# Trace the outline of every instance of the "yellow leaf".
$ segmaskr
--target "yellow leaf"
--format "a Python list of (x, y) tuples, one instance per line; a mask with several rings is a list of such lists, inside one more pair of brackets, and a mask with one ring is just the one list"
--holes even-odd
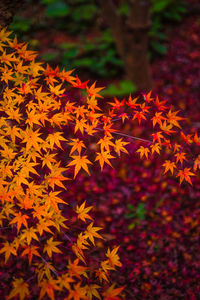
[(8, 297), (8, 299), (10, 299), (18, 295), (19, 295), (19, 299), (22, 300), (27, 296), (29, 295), (29, 291), (28, 287), (29, 285), (25, 282), (24, 282), (23, 278), (18, 278), (13, 281), (13, 288)]

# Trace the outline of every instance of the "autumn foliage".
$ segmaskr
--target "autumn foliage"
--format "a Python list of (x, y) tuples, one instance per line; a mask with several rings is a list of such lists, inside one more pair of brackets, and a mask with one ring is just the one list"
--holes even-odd
[[(151, 92), (139, 96), (135, 98), (130, 95), (128, 99), (119, 100), (115, 98), (107, 104), (99, 93), (102, 89), (89, 81), (83, 82), (70, 71), (55, 69), (36, 61), (37, 53), (27, 49), (27, 44), (18, 42), (16, 37), (10, 38), (10, 32), (0, 29), (0, 79), (1, 83), (0, 116), (0, 129), (1, 133), (0, 152), (1, 161), (0, 166), (0, 208), (1, 244), (0, 253), (1, 263), (5, 268), (12, 259), (20, 265), (18, 273), (9, 275), (12, 280), (12, 289), (5, 295), (10, 299), (17, 296), (21, 299), (35, 295), (39, 300), (47, 296), (51, 299), (122, 299), (124, 287), (117, 287), (110, 279), (110, 273), (122, 266), (118, 254), (119, 245), (105, 250), (98, 258), (93, 254), (98, 241), (103, 239), (102, 228), (96, 226), (91, 214), (93, 206), (87, 206), (87, 199), (79, 199), (79, 204), (67, 203), (65, 195), (68, 191), (68, 181), (74, 180), (82, 170), (90, 175), (94, 168), (102, 170), (107, 163), (112, 168), (111, 161), (123, 153), (128, 154), (128, 145), (131, 140), (138, 140), (139, 144), (136, 153), (141, 159), (159, 155), (164, 151), (169, 158), (162, 162), (163, 174), (175, 175), (181, 183), (185, 181), (192, 185), (192, 179), (199, 167), (200, 157), (194, 157), (190, 149), (200, 145), (200, 138), (199, 134), (184, 134), (181, 123), (184, 119), (179, 111), (174, 109), (158, 97), (153, 97)], [(152, 135), (147, 139), (120, 132), (117, 127), (119, 122), (123, 124), (128, 122), (135, 126), (144, 126), (148, 121), (152, 127)], [(68, 261), (62, 261), (62, 254), (68, 257)]]

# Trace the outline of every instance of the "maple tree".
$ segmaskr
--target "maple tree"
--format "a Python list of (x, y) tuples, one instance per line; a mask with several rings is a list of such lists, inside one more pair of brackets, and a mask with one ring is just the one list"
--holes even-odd
[[(81, 199), (80, 204), (69, 203), (65, 202), (65, 194), (68, 190), (67, 182), (76, 178), (82, 169), (90, 176), (93, 165), (99, 165), (102, 171), (105, 163), (113, 167), (110, 160), (128, 152), (129, 143), (126, 138), (138, 140), (141, 144), (136, 151), (141, 158), (166, 152), (169, 156), (162, 165), (166, 169), (162, 172), (174, 174), (181, 182), (186, 181), (192, 185), (191, 176), (199, 169), (199, 156), (194, 157), (185, 145), (199, 145), (198, 133), (185, 134), (180, 123), (185, 120), (171, 106), (167, 106), (167, 100), (161, 101), (150, 92), (134, 99), (130, 94), (128, 101), (116, 99), (104, 105), (98, 104), (98, 98), (102, 101), (100, 93), (102, 88), (96, 87), (96, 83), (83, 82), (70, 71), (55, 69), (36, 61), (37, 53), (27, 49), (27, 44), (18, 42), (16, 36), (13, 40), (5, 27), (0, 30), (0, 71), (1, 89), (0, 112), (0, 130), (1, 134), (0, 153), (1, 160), (0, 167), (0, 199), (1, 203), (0, 220), (1, 229), (6, 241), (2, 241), (0, 252), (6, 264), (13, 258), (22, 262), (22, 271), (15, 275), (12, 283), (13, 287), (9, 293), (8, 300), (16, 296), (22, 299), (31, 294), (32, 281), (37, 282), (37, 294), (40, 300), (46, 295), (51, 299), (55, 299), (55, 294), (61, 295), (67, 299), (119, 299), (124, 287), (115, 287), (114, 283), (109, 284), (110, 272), (122, 266), (118, 255), (118, 246), (108, 250), (105, 254), (89, 264), (89, 256), (92, 256), (92, 248), (96, 246), (96, 240), (103, 240), (102, 228), (94, 226), (95, 222), (89, 213), (94, 206), (87, 206), (86, 199)], [(153, 131), (151, 140), (131, 136), (117, 131), (117, 121), (135, 123), (140, 126), (145, 122), (150, 122)], [(63, 266), (57, 266), (55, 254), (61, 257), (67, 250), (68, 259)], [(31, 275), (26, 273), (27, 262), (30, 268)], [(31, 285), (28, 280), (27, 276), (31, 277)], [(9, 234), (10, 229), (15, 236)]]

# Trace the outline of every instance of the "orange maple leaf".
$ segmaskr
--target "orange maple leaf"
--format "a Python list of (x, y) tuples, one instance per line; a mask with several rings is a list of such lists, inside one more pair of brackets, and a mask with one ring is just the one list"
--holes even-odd
[(28, 256), (29, 264), (30, 266), (32, 261), (33, 255), (40, 257), (41, 256), (37, 250), (35, 250), (39, 248), (38, 247), (33, 245), (29, 245), (31, 246), (26, 246), (26, 247), (22, 253), (21, 256), (29, 255)]
[(51, 237), (51, 238), (47, 240), (46, 245), (45, 245), (43, 250), (44, 254), (46, 251), (48, 255), (51, 259), (52, 255), (53, 252), (58, 253), (62, 253), (62, 251), (56, 247), (57, 245), (61, 244), (61, 242), (53, 241), (53, 237)]
[(124, 288), (125, 287), (116, 288), (115, 290), (114, 286), (115, 288), (115, 284), (111, 284), (113, 285), (111, 286), (104, 292), (103, 291), (104, 300), (119, 300), (121, 299), (117, 296), (120, 295)]
[(8, 223), (11, 224), (17, 223), (17, 229), (18, 233), (20, 229), (22, 225), (22, 224), (27, 228), (28, 226), (27, 219), (29, 219), (29, 216), (28, 216), (24, 214), (22, 215), (21, 211), (17, 212), (19, 213), (14, 213), (15, 217)]
[(85, 208), (85, 205), (86, 201), (84, 201), (84, 203), (79, 207), (77, 204), (76, 209), (77, 210), (75, 210), (78, 215), (78, 219), (80, 219), (85, 222), (87, 221), (84, 219), (88, 219), (92, 220), (92, 217), (91, 216), (87, 214), (93, 207), (94, 206), (90, 206)]
[(99, 235), (96, 231), (98, 231), (102, 229), (101, 227), (93, 227), (93, 222), (87, 227), (87, 231), (86, 229), (85, 234), (89, 239), (92, 243), (94, 245), (95, 245), (94, 241), (94, 237), (103, 239), (103, 237)]
[(0, 254), (4, 252), (5, 252), (5, 263), (6, 263), (10, 256), (12, 254), (16, 256), (17, 256), (16, 248), (14, 247), (13, 243), (9, 243), (7, 240), (6, 242), (2, 244), (4, 245), (0, 250)]
[(87, 156), (83, 156), (78, 155), (74, 156), (70, 156), (74, 159), (66, 166), (70, 166), (75, 165), (74, 178), (75, 178), (77, 174), (80, 170), (82, 168), (90, 175), (88, 168), (88, 164), (92, 164), (87, 158)]
[(181, 184), (183, 180), (185, 180), (191, 184), (192, 186), (192, 183), (190, 177), (191, 176), (195, 176), (195, 174), (191, 172), (190, 171), (191, 168), (184, 168), (184, 170), (179, 170), (179, 171), (176, 177), (180, 177), (180, 182)]
[(13, 284), (13, 288), (10, 293), (7, 299), (10, 299), (17, 296), (18, 295), (19, 295), (19, 299), (21, 300), (26, 299), (24, 298), (30, 294), (29, 291), (28, 287), (29, 287), (28, 283), (27, 283), (22, 279), (24, 278), (17, 278), (11, 283)]
[(150, 152), (149, 148), (141, 146), (140, 147), (136, 152), (140, 153), (140, 158), (141, 158), (145, 155), (148, 160), (148, 153)]
[(108, 249), (106, 255), (108, 258), (108, 262), (111, 267), (115, 268), (115, 266), (117, 266), (121, 267), (122, 265), (120, 261), (119, 262), (119, 257), (117, 253), (117, 252), (119, 248), (119, 246), (115, 246), (111, 252), (110, 249)]
[(104, 164), (105, 163), (106, 163), (110, 165), (112, 168), (112, 166), (109, 160), (110, 159), (114, 158), (114, 156), (110, 155), (111, 154), (107, 151), (106, 151), (99, 153), (98, 151), (97, 153), (97, 157), (96, 155), (95, 161), (99, 160), (99, 163), (102, 171)]
[(170, 160), (165, 160), (165, 163), (161, 165), (165, 167), (164, 175), (167, 171), (169, 171), (170, 170), (173, 175), (174, 168), (177, 168), (175, 164), (175, 162), (171, 162)]

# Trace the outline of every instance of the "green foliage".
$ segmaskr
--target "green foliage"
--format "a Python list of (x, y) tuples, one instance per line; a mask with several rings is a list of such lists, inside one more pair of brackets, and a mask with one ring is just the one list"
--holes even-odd
[(13, 21), (10, 26), (10, 29), (14, 31), (23, 33), (28, 32), (31, 28), (33, 21), (32, 23), (32, 19), (29, 19), (21, 16), (15, 15), (13, 19)]
[(152, 26), (151, 26), (149, 34), (150, 38), (150, 58), (154, 58), (153, 57), (158, 54), (161, 55), (165, 55), (167, 51), (165, 45), (164, 47), (163, 43), (166, 39), (166, 37), (164, 33), (165, 25), (167, 25), (172, 22), (177, 21), (181, 21), (183, 15), (186, 11), (186, 4), (184, 1), (168, 0), (152, 0), (151, 12)]
[[(41, 29), (46, 30), (52, 28), (58, 31), (58, 36), (60, 31), (64, 33), (67, 37), (72, 37), (73, 41), (69, 38), (69, 42), (64, 40), (51, 45), (50, 49), (40, 57), (49, 62), (60, 63), (68, 69), (79, 67), (84, 72), (86, 72), (97, 78), (113, 78), (120, 75), (123, 71), (123, 63), (116, 51), (115, 43), (110, 30), (105, 27), (104, 23), (102, 23), (101, 10), (95, 1), (91, 0), (40, 0), (33, 8), (39, 7), (35, 11), (41, 11), (41, 15), (36, 23), (34, 16), (30, 18), (23, 14), (15, 17), (13, 22), (10, 27), (14, 32), (21, 34), (22, 32), (27, 34), (26, 40), (31, 41), (30, 36)], [(150, 39), (150, 47), (149, 58), (152, 59), (158, 55), (165, 55), (167, 51), (164, 45), (166, 38), (164, 30), (166, 24), (172, 21), (180, 21), (183, 14), (186, 10), (186, 6), (183, 1), (167, 0), (152, 0), (151, 12), (152, 20), (152, 25), (149, 33)], [(122, 82), (120, 87), (110, 86), (107, 92), (110, 96), (114, 94), (120, 96), (128, 93), (134, 90), (133, 86), (126, 82)], [(130, 2), (127, 0), (119, 2), (118, 12), (124, 18), (128, 17), (130, 10)], [(39, 44), (43, 42), (39, 40), (38, 42), (33, 42), (32, 47), (35, 43), (36, 50), (39, 50)], [(74, 40), (75, 36), (79, 37)], [(30, 0), (30, 4), (34, 1)]]
[(64, 17), (68, 15), (70, 11), (69, 6), (63, 1), (53, 1), (55, 2), (50, 1), (53, 2), (49, 4), (46, 8), (46, 14), (48, 17), (55, 18)]
[(128, 229), (131, 230), (138, 224), (145, 219), (146, 211), (146, 204), (141, 202), (136, 207), (131, 204), (127, 204), (128, 212), (125, 216), (125, 218), (130, 219), (134, 219), (134, 221), (129, 224)]
[(135, 92), (136, 89), (134, 84), (131, 81), (127, 80), (121, 80), (118, 85), (114, 84), (110, 84), (107, 88), (102, 91), (101, 94), (105, 96), (112, 96), (114, 95), (118, 97), (127, 95), (131, 93)]

